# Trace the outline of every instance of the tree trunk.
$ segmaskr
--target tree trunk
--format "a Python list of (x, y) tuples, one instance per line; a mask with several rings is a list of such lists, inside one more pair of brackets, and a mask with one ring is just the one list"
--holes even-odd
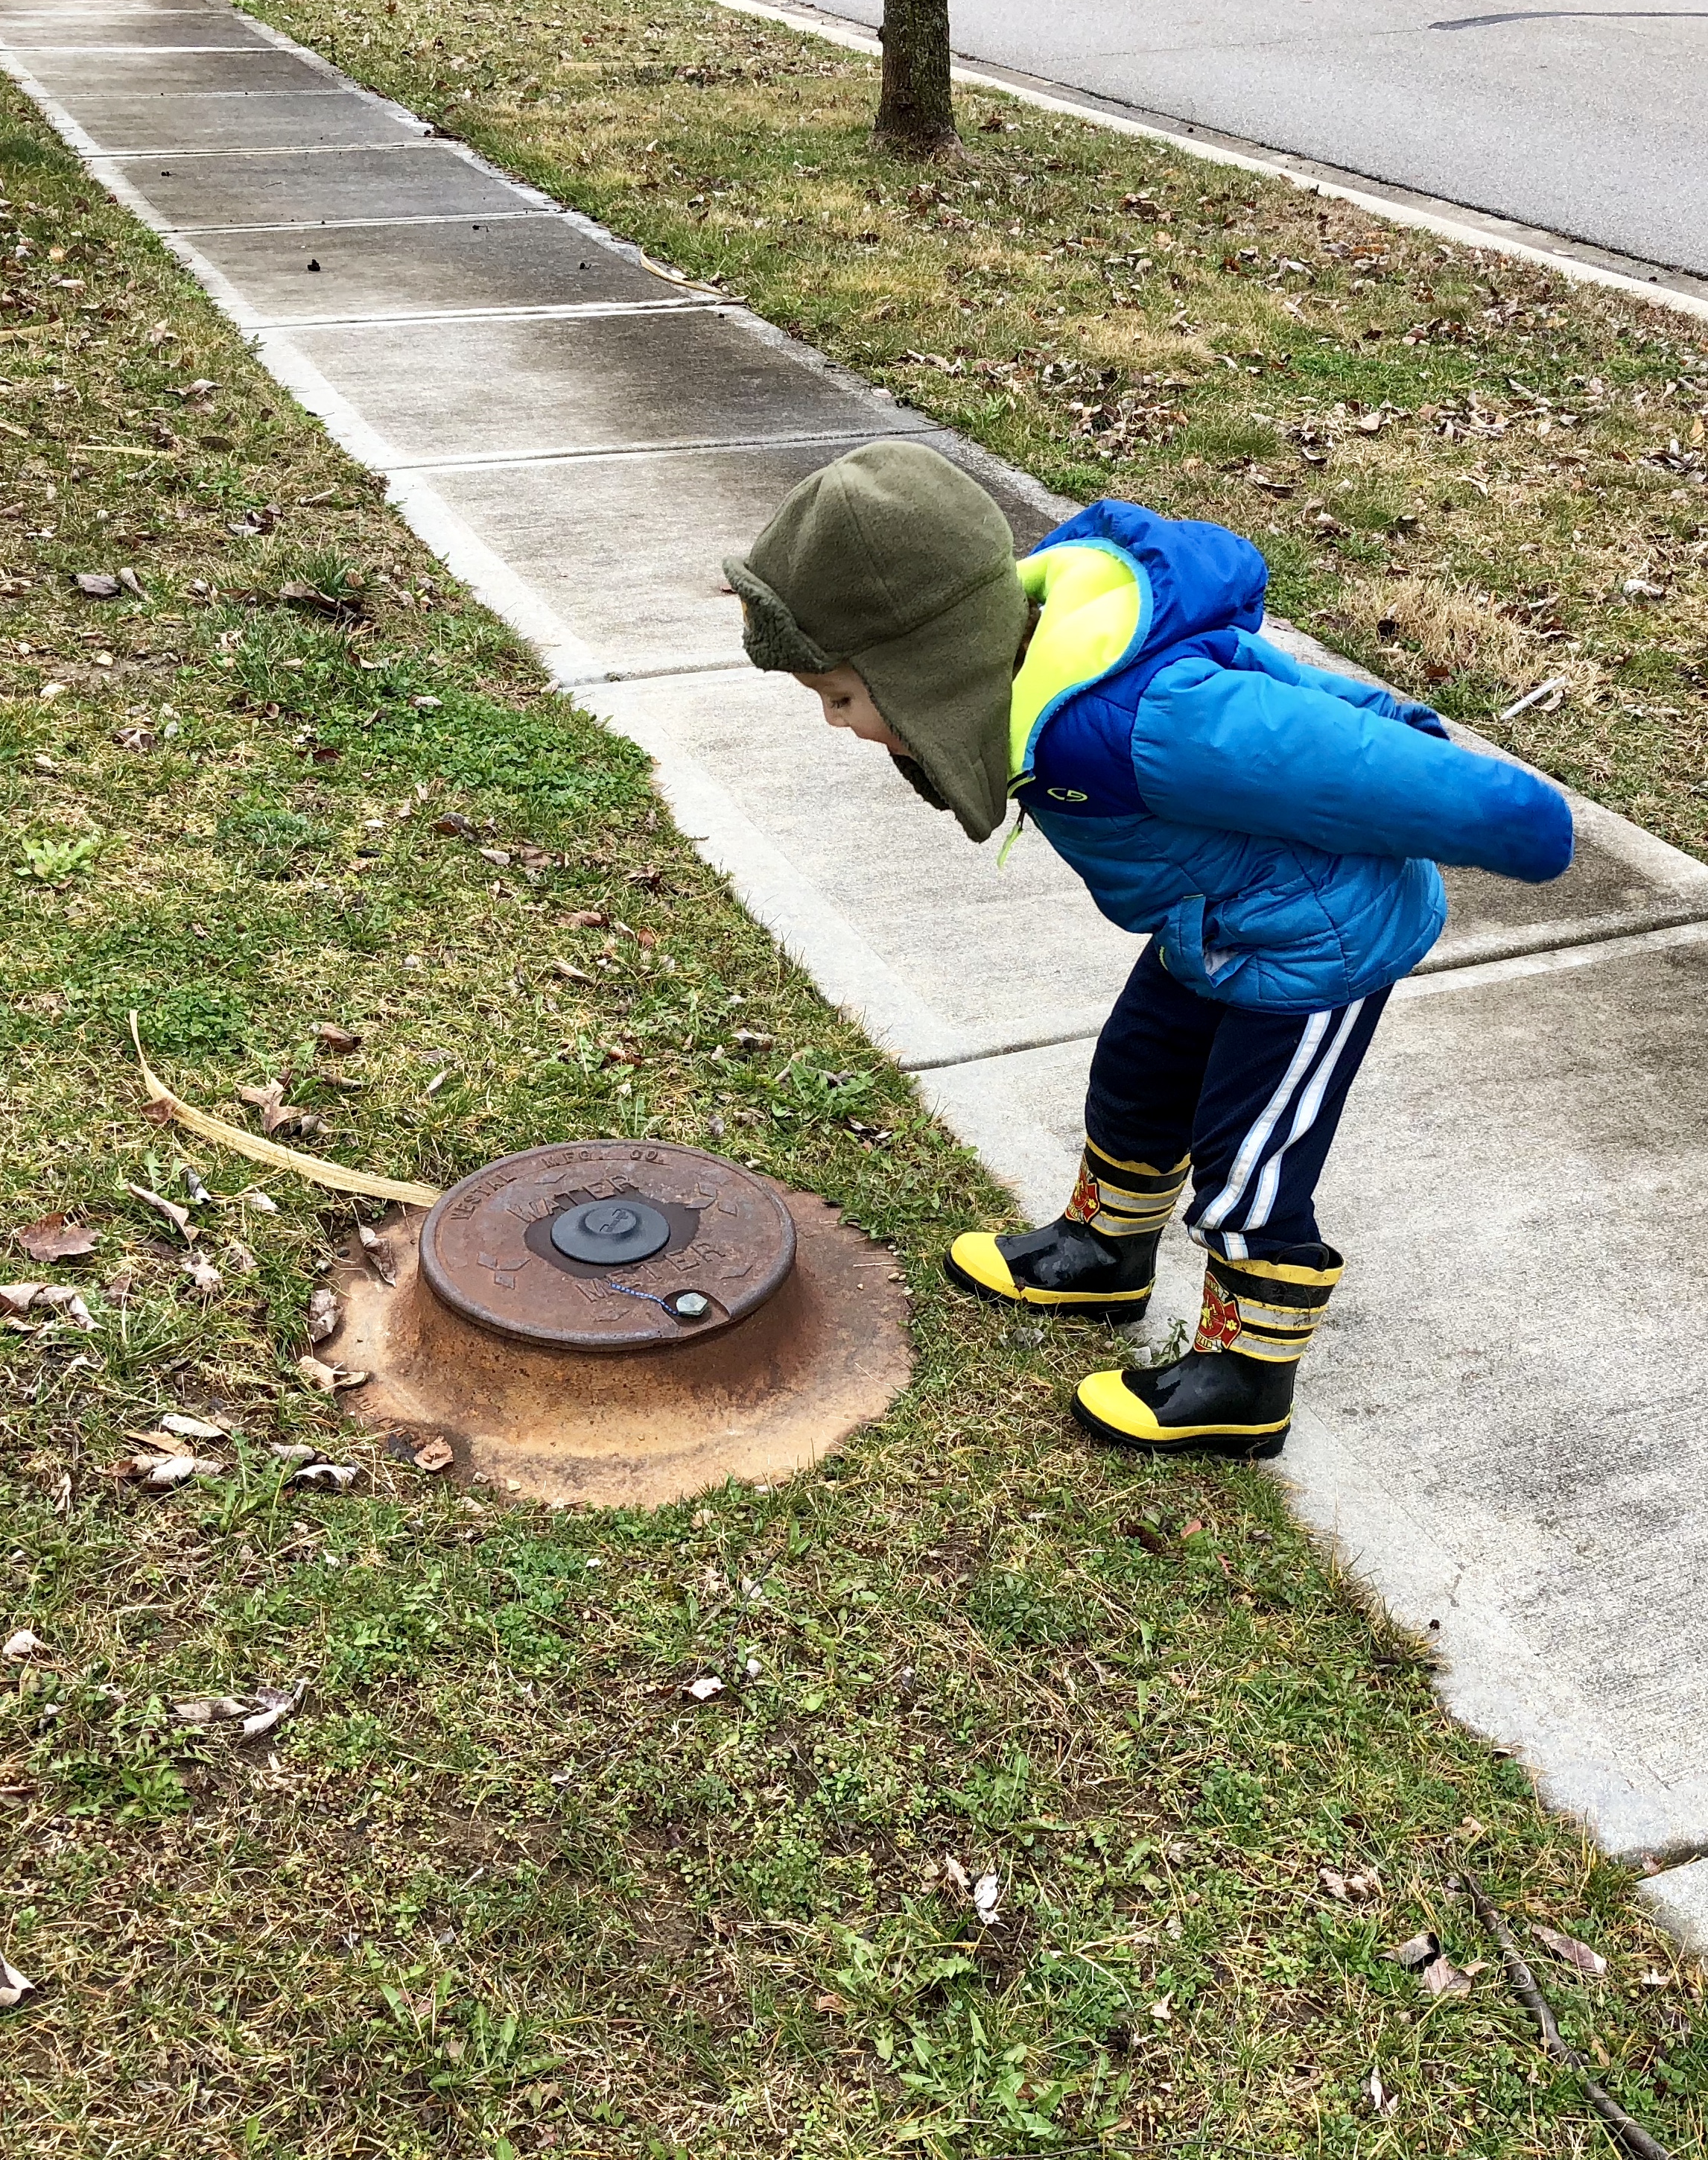
[(919, 158), (939, 154), (958, 147), (951, 99), (948, 0), (885, 0), (882, 32), (882, 90), (875, 127), (877, 142), (899, 154)]

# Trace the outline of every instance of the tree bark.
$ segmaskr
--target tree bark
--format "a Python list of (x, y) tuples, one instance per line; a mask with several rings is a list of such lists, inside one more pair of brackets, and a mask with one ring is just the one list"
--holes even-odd
[(948, 0), (885, 0), (881, 36), (883, 53), (881, 95), (875, 126), (876, 140), (882, 146), (906, 157), (927, 158), (958, 148), (951, 96)]

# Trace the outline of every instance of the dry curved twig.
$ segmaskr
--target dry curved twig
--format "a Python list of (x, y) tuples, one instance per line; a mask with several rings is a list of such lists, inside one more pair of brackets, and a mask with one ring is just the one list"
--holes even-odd
[(1545, 2053), (1573, 2069), (1581, 2080), (1586, 2095), (1609, 2129), (1618, 2147), (1636, 2160), (1671, 2160), (1671, 2155), (1591, 2076), (1584, 2061), (1564, 2038), (1551, 2007), (1540, 1987), (1504, 1918), (1470, 1872), (1461, 1866), (1457, 1871), (1482, 1921), (1500, 1948), (1509, 1985), (1538, 2029)]

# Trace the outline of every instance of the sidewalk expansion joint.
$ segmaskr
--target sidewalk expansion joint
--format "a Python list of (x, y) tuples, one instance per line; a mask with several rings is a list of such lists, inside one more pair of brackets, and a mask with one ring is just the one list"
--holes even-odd
[(418, 310), (414, 312), (256, 319), (244, 325), (248, 331), (286, 333), (322, 329), (380, 329), (471, 322), (598, 319), (665, 313), (712, 312), (720, 304), (708, 298), (683, 295), (649, 300), (605, 301)]
[[(265, 151), (225, 147), (184, 150), (168, 146), (118, 150), (100, 147), (95, 153), (104, 160), (117, 164), (151, 161), (164, 155), (172, 158), (175, 164), (185, 164), (212, 158), (243, 159), (275, 154), (272, 146)], [(393, 140), (374, 140), (333, 144), (306, 143), (286, 147), (292, 156), (328, 156), (386, 149), (399, 147)]]
[[(270, 221), (246, 224), (174, 226), (156, 221), (153, 228), (162, 233), (192, 236), (300, 231), (307, 233), (436, 225), (470, 226), (477, 229), (492, 223), (528, 218), (558, 218), (565, 214), (551, 206), (529, 205), (516, 210), (392, 216), (382, 218), (347, 218), (305, 221)], [(115, 162), (107, 153), (91, 153), (106, 162)]]
[(902, 1070), (914, 1074), (950, 1070), (1035, 1051), (1097, 1041), (1099, 1031), (1077, 1029), (1067, 1033), (1045, 1034), (969, 1049), (964, 1053), (924, 1057), (901, 1057), (897, 1061)]
[[(388, 473), (434, 473), (517, 468), (551, 463), (580, 464), (602, 460), (721, 454), (732, 451), (810, 448), (863, 439), (867, 434), (851, 415), (851, 426), (828, 432), (759, 437), (748, 435), (580, 448), (569, 446), (532, 451), (505, 450), (443, 457), (388, 459), (384, 468)], [(903, 431), (902, 439), (912, 441), (948, 431), (932, 427)]]

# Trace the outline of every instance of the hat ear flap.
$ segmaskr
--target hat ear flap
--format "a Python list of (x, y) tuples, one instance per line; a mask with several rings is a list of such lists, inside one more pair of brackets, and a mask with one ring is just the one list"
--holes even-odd
[(743, 612), (743, 646), (749, 661), (760, 670), (809, 674), (828, 673), (837, 663), (802, 631), (784, 600), (739, 558), (728, 558), (724, 564), (726, 576), (742, 602)]

